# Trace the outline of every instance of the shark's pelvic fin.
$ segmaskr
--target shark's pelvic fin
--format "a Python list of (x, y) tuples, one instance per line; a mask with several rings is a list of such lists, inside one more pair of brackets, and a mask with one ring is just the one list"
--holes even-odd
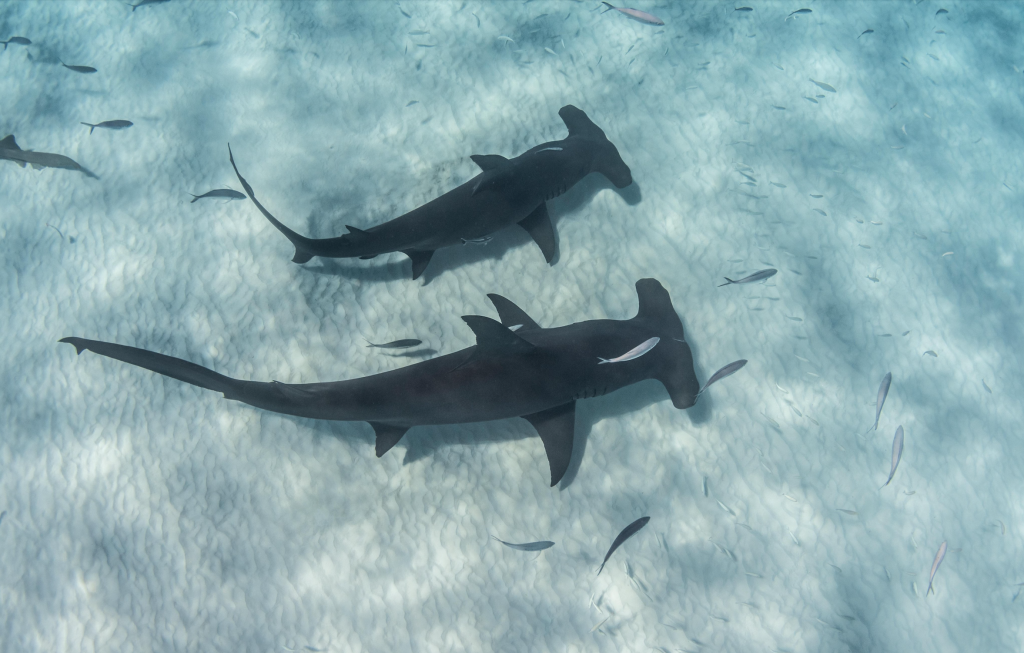
[(477, 348), (473, 355), (475, 357), (482, 355), (510, 355), (527, 353), (534, 350), (535, 346), (526, 341), (501, 323), (488, 317), (473, 315), (468, 315), (461, 317), (473, 331), (477, 339)]
[(559, 110), (559, 114), (568, 129), (570, 137), (576, 136), (605, 139), (605, 133), (591, 121), (587, 115), (583, 111), (572, 105), (566, 105)]
[(539, 325), (520, 308), (508, 299), (499, 295), (491, 293), (487, 295), (497, 311), (502, 323), (505, 327), (510, 327), (516, 325), (522, 325), (520, 331), (525, 331), (531, 329), (540, 329)]
[(412, 260), (412, 279), (415, 280), (419, 278), (425, 270), (431, 259), (434, 252), (433, 250), (423, 251), (411, 250), (402, 251)]
[(404, 435), (408, 430), (409, 427), (396, 426), (377, 422), (369, 422), (375, 431), (376, 437), (375, 452), (377, 457), (380, 458), (396, 444)]
[(481, 170), (485, 172), (500, 167), (508, 162), (508, 159), (500, 155), (471, 155), (471, 159), (479, 166)]
[(555, 486), (563, 477), (568, 468), (572, 453), (574, 437), (575, 407), (575, 401), (530, 415), (522, 416), (533, 425), (542, 439), (549, 462), (551, 475), (551, 487)]
[(546, 203), (542, 202), (538, 207), (519, 223), (530, 235), (542, 251), (547, 263), (551, 263), (557, 251), (554, 230), (546, 207)]

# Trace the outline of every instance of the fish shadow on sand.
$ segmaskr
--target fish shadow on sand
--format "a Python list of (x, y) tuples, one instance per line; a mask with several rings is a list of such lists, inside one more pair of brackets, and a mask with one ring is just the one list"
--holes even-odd
[[(502, 259), (510, 250), (531, 245), (531, 237), (524, 229), (513, 226), (495, 232), (490, 241), (482, 245), (470, 244), (460, 247), (450, 247), (438, 250), (422, 276), (424, 285), (446, 272), (489, 259)], [(629, 206), (636, 206), (642, 199), (642, 192), (636, 180), (624, 189), (618, 189), (601, 174), (591, 173), (561, 196), (549, 201), (549, 214), (555, 229), (556, 242), (560, 244), (557, 227), (561, 220), (568, 218), (591, 220), (595, 218), (586, 214), (587, 207), (598, 193), (604, 190), (616, 192)], [(404, 254), (392, 253), (378, 257), (384, 262), (377, 265), (367, 265), (365, 260), (319, 258), (320, 264), (302, 266), (301, 271), (335, 276), (362, 281), (385, 281), (408, 280), (411, 263)], [(538, 270), (548, 266), (537, 252), (535, 266)], [(309, 216), (309, 224), (322, 221), (324, 216)], [(555, 266), (560, 260), (561, 246), (550, 264)], [(339, 230), (344, 230), (340, 215), (336, 220)]]

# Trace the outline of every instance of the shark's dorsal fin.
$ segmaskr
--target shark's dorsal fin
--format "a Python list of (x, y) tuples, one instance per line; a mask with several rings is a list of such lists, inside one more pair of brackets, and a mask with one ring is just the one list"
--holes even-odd
[(402, 252), (407, 255), (412, 261), (412, 279), (415, 280), (423, 273), (430, 261), (434, 252), (433, 250), (425, 251), (407, 250)]
[(572, 105), (566, 105), (559, 110), (559, 114), (569, 131), (569, 137), (577, 136), (593, 138), (598, 137), (605, 138), (604, 132), (591, 121), (587, 115), (583, 111)]
[(376, 435), (375, 452), (377, 457), (380, 458), (396, 444), (404, 435), (408, 430), (409, 427), (405, 427), (386, 424), (378, 422), (368, 422), (374, 430)]
[(518, 224), (526, 230), (540, 248), (545, 258), (547, 263), (551, 263), (557, 251), (554, 230), (546, 207), (546, 203), (542, 202), (538, 207), (522, 220)]
[(349, 232), (348, 236), (355, 238), (359, 238), (369, 236), (368, 232), (350, 225), (346, 225), (346, 228)]
[(22, 149), (16, 144), (14, 135), (9, 135), (0, 141), (0, 149), (18, 150)]
[(574, 438), (575, 400), (566, 404), (522, 417), (533, 425), (542, 439), (549, 462), (551, 475), (551, 487), (555, 486), (563, 477), (568, 468), (571, 459)]
[(493, 293), (487, 295), (496, 309), (501, 320), (502, 325), (509, 327), (516, 325), (522, 325), (520, 330), (540, 329), (539, 325), (524, 311), (512, 302), (506, 298)]
[(490, 154), (492, 155), (471, 155), (471, 160), (479, 166), (481, 170), (485, 172), (500, 167), (508, 162), (508, 159), (500, 155)]
[(501, 323), (488, 317), (473, 315), (461, 317), (473, 331), (477, 339), (477, 349), (474, 353), (474, 357), (481, 355), (510, 355), (527, 353), (534, 350), (534, 346), (519, 336)]

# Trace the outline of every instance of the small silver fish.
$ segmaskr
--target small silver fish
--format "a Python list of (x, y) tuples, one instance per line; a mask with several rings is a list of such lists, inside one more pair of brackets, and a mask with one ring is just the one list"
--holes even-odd
[(699, 391), (697, 395), (698, 397), (712, 384), (724, 378), (733, 374), (743, 367), (748, 361), (745, 359), (740, 359), (727, 365), (715, 372)]
[(926, 596), (933, 591), (932, 583), (936, 573), (945, 556), (948, 542), (944, 541), (941, 544), (933, 562), (930, 572), (929, 584)]
[(886, 482), (880, 489), (882, 489), (890, 483), (894, 475), (901, 458), (904, 444), (904, 430), (901, 425), (897, 428), (894, 439), (892, 450), (891, 469), (890, 474)]
[(986, 380), (982, 380), (982, 384), (984, 388), (987, 392), (991, 394), (993, 392), (992, 391), (985, 381)]
[(812, 10), (808, 8), (802, 8), (792, 12), (787, 16), (786, 20), (795, 15), (800, 14), (807, 14), (812, 13)]
[(380, 344), (371, 343), (371, 342), (367, 340), (367, 347), (376, 348), (401, 349), (414, 347), (422, 344), (422, 341), (417, 339), (402, 339), (386, 343)]
[(8, 44), (30, 45), (31, 41), (27, 38), (18, 36), (14, 36), (5, 41), (0, 41), (4, 46), (4, 50), (8, 49), (7, 48)]
[(827, 217), (827, 213), (821, 209), (815, 208), (813, 210), (818, 213), (824, 217)]
[(5, 510), (1, 512), (0, 513), (0, 525), (8, 512)]
[(727, 277), (724, 277), (727, 283), (719, 285), (718, 287), (726, 286), (727, 285), (751, 283), (767, 279), (777, 274), (777, 269), (771, 268), (759, 271), (738, 280), (733, 280)]
[(876, 400), (876, 419), (874, 425), (871, 430), (877, 430), (880, 414), (890, 387), (892, 379), (891, 373), (886, 373), (880, 384)]
[(779, 183), (775, 182), (771, 182), (770, 181), (771, 185), (781, 188), (786, 188), (788, 187), (784, 184)]
[(809, 80), (816, 85), (824, 90), (833, 93), (837, 93), (836, 89), (830, 85), (826, 83), (817, 81), (812, 79)]
[(703, 476), (702, 483), (702, 487), (704, 497), (709, 497), (708, 480), (707, 476)]
[(190, 193), (194, 199), (189, 203), (194, 203), (200, 199), (214, 197), (226, 198), (230, 200), (237, 199), (246, 199), (247, 196), (241, 192), (230, 189), (216, 189), (198, 196)]
[(469, 239), (461, 238), (463, 245), (471, 244), (478, 245), (485, 245), (492, 240), (493, 237), (487, 236), (481, 238)]
[(599, 364), (627, 362), (640, 357), (652, 350), (660, 341), (660, 337), (652, 337), (624, 354), (618, 357), (611, 359), (604, 359), (599, 357)]
[(548, 151), (563, 151), (563, 148), (559, 147), (548, 147), (538, 150), (537, 149), (537, 153)]
[(933, 357), (937, 357), (937, 353), (932, 350), (928, 350), (924, 352), (923, 352), (922, 356), (925, 355), (929, 355)]
[(599, 570), (598, 575), (603, 571), (603, 568), (614, 551), (629, 538), (644, 527), (650, 520), (650, 516), (645, 516), (635, 521), (623, 529), (615, 539), (609, 549)]
[(629, 8), (616, 7), (607, 2), (601, 2), (608, 7), (602, 14), (613, 9), (620, 12), (637, 21), (650, 25), (661, 26), (665, 24), (662, 20), (655, 16), (646, 12), (640, 10)]
[(861, 36), (868, 34), (874, 33), (874, 30), (872, 29), (867, 29), (858, 36), (858, 40)]
[(841, 512), (842, 512), (851, 516), (858, 516), (858, 512), (853, 510), (845, 509), (836, 509)]
[(69, 65), (64, 63), (63, 61), (59, 60), (62, 65), (66, 68), (75, 72), (86, 74), (96, 73), (97, 69), (89, 66), (73, 65)]
[(552, 547), (555, 543), (551, 541), (541, 541), (519, 544), (506, 542), (497, 538), (492, 535), (490, 538), (510, 548), (522, 551), (541, 551)]

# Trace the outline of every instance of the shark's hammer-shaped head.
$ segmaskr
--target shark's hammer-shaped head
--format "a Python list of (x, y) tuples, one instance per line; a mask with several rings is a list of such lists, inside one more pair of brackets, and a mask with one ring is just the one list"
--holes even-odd
[(661, 382), (668, 392), (674, 406), (681, 410), (695, 405), (700, 387), (694, 368), (692, 352), (684, 339), (683, 327), (666, 290), (656, 279), (640, 279), (636, 284), (639, 301), (638, 315), (632, 320), (645, 322), (661, 339), (655, 351), (650, 352), (655, 356), (651, 377)]
[(618, 188), (625, 188), (632, 183), (631, 171), (622, 159), (616, 147), (607, 138), (604, 133), (583, 111), (572, 105), (566, 105), (559, 110), (559, 114), (568, 128), (570, 138), (576, 136), (587, 139), (591, 142), (592, 150), (591, 170), (602, 174)]

